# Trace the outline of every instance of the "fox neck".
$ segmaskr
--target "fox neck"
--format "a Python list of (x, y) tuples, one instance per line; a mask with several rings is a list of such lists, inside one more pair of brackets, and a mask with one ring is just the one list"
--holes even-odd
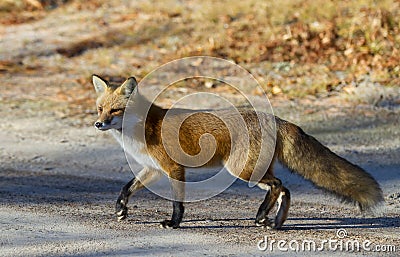
[[(168, 110), (162, 108), (155, 104), (151, 102), (141, 94), (137, 93), (137, 94), (131, 97), (128, 102), (125, 111), (124, 118), (124, 122), (129, 122), (129, 126), (142, 123), (144, 126), (145, 121), (147, 126), (149, 123), (153, 124), (157, 123), (162, 120)], [(117, 130), (122, 133), (122, 128)]]

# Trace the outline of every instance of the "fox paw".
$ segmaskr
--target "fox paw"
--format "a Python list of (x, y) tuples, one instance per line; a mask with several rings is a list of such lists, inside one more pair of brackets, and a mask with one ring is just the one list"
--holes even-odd
[(265, 219), (256, 220), (255, 222), (256, 226), (257, 226), (269, 229), (275, 228), (274, 224), (267, 218), (263, 218)]
[(179, 224), (174, 223), (172, 220), (165, 220), (161, 222), (160, 225), (161, 228), (171, 228), (175, 229), (179, 227)]
[(120, 221), (126, 219), (128, 215), (128, 208), (125, 206), (122, 207), (122, 205), (119, 210), (116, 211), (118, 221)]

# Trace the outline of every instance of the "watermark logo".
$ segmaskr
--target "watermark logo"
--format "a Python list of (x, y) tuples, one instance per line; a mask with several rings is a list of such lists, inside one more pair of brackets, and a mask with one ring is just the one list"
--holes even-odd
[(347, 237), (347, 231), (345, 229), (341, 228), (337, 230), (336, 233), (336, 237), (340, 239), (342, 239), (346, 237)]
[[(208, 164), (219, 158), (223, 165), (211, 176), (205, 176), (201, 179), (183, 182), (170, 177), (166, 173), (171, 172), (164, 167), (160, 167), (160, 162), (150, 158), (155, 169), (167, 171), (161, 173), (157, 182), (144, 185), (152, 192), (167, 199), (189, 202), (207, 199), (219, 194), (227, 188), (244, 172), (248, 173), (249, 186), (254, 186), (265, 174), (273, 158), (276, 140), (275, 121), (271, 105), (263, 89), (252, 75), (245, 69), (230, 61), (218, 58), (201, 56), (179, 59), (166, 64), (154, 70), (141, 80), (138, 86), (139, 95), (142, 89), (155, 88), (146, 92), (147, 101), (142, 101), (140, 105), (136, 104), (138, 100), (135, 94), (131, 95), (123, 120), (123, 138), (124, 148), (129, 165), (136, 177), (140, 180), (139, 171), (136, 171), (136, 158), (144, 153), (132, 148), (132, 137), (139, 137), (141, 142), (145, 142), (149, 154), (154, 146), (150, 144), (146, 122), (151, 118), (153, 105), (162, 94), (177, 92), (170, 89), (172, 85), (195, 78), (212, 80), (222, 83), (246, 102), (246, 107), (240, 106), (222, 94), (207, 92), (188, 93), (175, 101), (172, 107), (165, 115), (161, 124), (161, 142), (168, 157), (163, 157), (166, 161), (161, 164), (167, 166), (171, 161), (181, 167), (196, 168), (203, 168), (204, 164)], [(180, 188), (185, 187), (184, 200), (180, 194), (179, 199), (171, 190), (171, 183)], [(191, 110), (178, 108), (174, 106), (195, 106)], [(258, 97), (254, 97), (253, 92), (259, 92)], [(212, 101), (212, 106), (206, 106)], [(251, 113), (243, 116), (244, 112)], [(222, 150), (225, 146), (230, 148)]]
[(368, 252), (383, 252), (391, 253), (396, 252), (396, 246), (391, 244), (376, 244), (369, 240), (368, 239), (361, 241), (357, 239), (352, 239), (348, 238), (348, 234), (345, 229), (341, 228), (336, 231), (335, 238), (323, 239), (319, 240), (313, 239), (304, 239), (298, 240), (294, 239), (290, 240), (281, 240), (271, 239), (266, 236), (262, 239), (258, 241), (257, 246), (260, 251), (267, 251), (271, 252), (275, 251), (288, 252), (290, 251), (295, 252), (313, 252), (332, 251), (355, 252), (365, 251)]

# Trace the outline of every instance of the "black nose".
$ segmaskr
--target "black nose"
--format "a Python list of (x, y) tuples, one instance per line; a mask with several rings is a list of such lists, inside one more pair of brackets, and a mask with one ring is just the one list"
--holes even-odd
[(95, 122), (94, 126), (97, 128), (101, 128), (103, 124), (100, 122)]

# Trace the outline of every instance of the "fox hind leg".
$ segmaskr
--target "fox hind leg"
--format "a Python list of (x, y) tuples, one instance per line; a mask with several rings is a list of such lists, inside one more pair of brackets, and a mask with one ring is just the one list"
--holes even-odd
[[(257, 185), (262, 189), (267, 190), (265, 198), (258, 210), (255, 221), (257, 226), (279, 229), (283, 224), (287, 217), (290, 204), (290, 194), (289, 190), (282, 185), (281, 181), (269, 173), (267, 173), (264, 177)], [(278, 208), (274, 223), (274, 224), (268, 219), (268, 215), (271, 210), (278, 201)]]
[[(260, 188), (267, 191), (265, 198), (258, 210), (255, 221), (256, 225), (269, 228), (274, 228), (279, 229), (287, 218), (288, 212), (290, 205), (290, 194), (288, 189), (283, 186), (281, 181), (273, 175), (273, 161), (262, 178), (257, 184)], [(241, 173), (235, 172), (235, 166), (231, 167), (229, 165), (225, 164), (226, 167), (231, 174), (245, 181), (250, 181), (253, 170), (244, 168)], [(268, 215), (271, 210), (278, 201), (278, 210), (274, 222), (268, 219)]]
[(279, 192), (276, 190), (276, 186), (271, 185), (273, 186), (266, 184), (268, 183), (258, 183), (258, 186), (262, 189), (267, 190), (266, 196), (265, 197), (259, 208), (257, 213), (255, 222), (257, 226), (268, 227), (266, 228), (271, 228), (273, 227), (272, 222), (268, 219), (268, 215), (270, 211), (273, 207), (279, 196)]
[(275, 219), (274, 226), (275, 229), (280, 229), (287, 218), (290, 205), (290, 193), (288, 189), (282, 186), (281, 189), (277, 202), (278, 202), (278, 207)]

